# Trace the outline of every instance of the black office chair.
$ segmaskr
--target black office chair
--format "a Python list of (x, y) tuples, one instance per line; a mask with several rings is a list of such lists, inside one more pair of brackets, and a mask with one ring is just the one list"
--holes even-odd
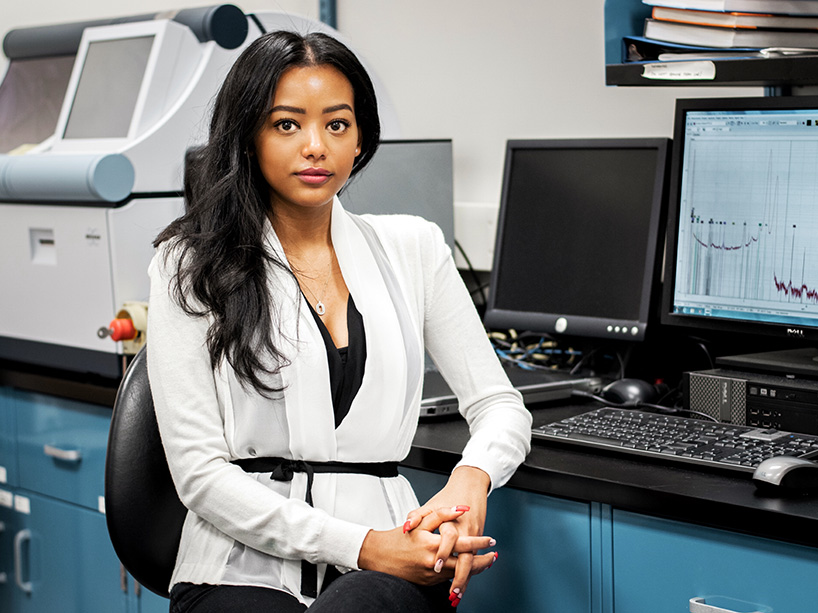
[(159, 433), (148, 379), (146, 346), (135, 357), (126, 372), (117, 392), (109, 434), (105, 471), (105, 499), (107, 526), (115, 552), (126, 569), (141, 585), (162, 596), (168, 597), (168, 589), (180, 541), (182, 528), (187, 511), (179, 499), (171, 479)]

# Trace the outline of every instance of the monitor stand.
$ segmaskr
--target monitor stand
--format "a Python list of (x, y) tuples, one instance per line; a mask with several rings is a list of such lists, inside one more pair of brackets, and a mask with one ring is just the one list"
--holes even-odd
[(764, 373), (805, 377), (818, 379), (818, 348), (814, 347), (721, 357), (716, 359), (717, 366)]

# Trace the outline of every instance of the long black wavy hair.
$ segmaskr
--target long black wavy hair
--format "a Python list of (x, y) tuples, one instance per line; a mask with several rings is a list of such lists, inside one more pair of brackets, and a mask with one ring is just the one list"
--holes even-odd
[(271, 214), (269, 187), (260, 172), (254, 150), (255, 138), (266, 121), (277, 84), (285, 71), (294, 67), (332, 65), (350, 80), (354, 93), (355, 117), (362, 137), (361, 150), (353, 165), (351, 177), (364, 168), (374, 155), (381, 135), (374, 86), (357, 57), (339, 41), (322, 33), (302, 34), (280, 31), (266, 34), (253, 41), (235, 62), (215, 99), (207, 143), (187, 154), (184, 185), (185, 213), (157, 236), (154, 247), (168, 240), (180, 253), (170, 288), (175, 299), (188, 316), (212, 318), (206, 341), (213, 369), (226, 357), (243, 385), (266, 395), (280, 390), (264, 382), (265, 375), (275, 374), (288, 360), (274, 341), (275, 302), (268, 286), (268, 267), (288, 268), (264, 248), (263, 235), (267, 216)]

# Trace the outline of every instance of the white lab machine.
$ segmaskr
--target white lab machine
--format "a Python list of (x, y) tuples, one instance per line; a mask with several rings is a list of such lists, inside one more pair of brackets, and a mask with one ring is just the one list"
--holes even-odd
[[(132, 353), (144, 327), (144, 311), (149, 291), (147, 271), (157, 233), (184, 210), (181, 194), (185, 152), (205, 139), (210, 105), (226, 73), (245, 46), (265, 31), (277, 29), (337, 33), (323, 23), (281, 13), (246, 14), (231, 4), (91, 23), (9, 31), (3, 45), (9, 60), (0, 89), (0, 237), (0, 360), (116, 378), (123, 374), (126, 354)], [(373, 74), (381, 108), (384, 137), (397, 137), (397, 124), (387, 96)], [(108, 323), (117, 317), (131, 321), (138, 338), (128, 342), (112, 340)]]

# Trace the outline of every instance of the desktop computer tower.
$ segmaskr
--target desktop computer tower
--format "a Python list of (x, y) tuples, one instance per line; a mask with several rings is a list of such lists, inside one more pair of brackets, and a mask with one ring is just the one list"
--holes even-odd
[(714, 369), (683, 373), (683, 385), (684, 408), (705, 414), (721, 422), (739, 425), (746, 425), (805, 434), (818, 434), (818, 381), (792, 377), (743, 372), (725, 369)]

